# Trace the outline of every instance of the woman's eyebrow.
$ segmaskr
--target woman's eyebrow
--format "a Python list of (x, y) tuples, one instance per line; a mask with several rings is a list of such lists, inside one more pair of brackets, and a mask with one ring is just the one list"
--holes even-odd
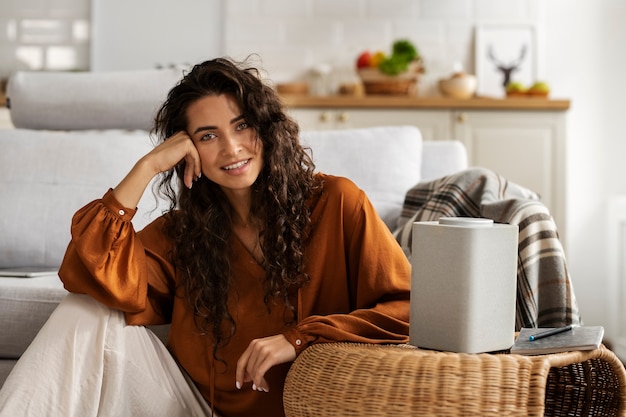
[[(213, 130), (217, 129), (217, 126), (207, 125), (209, 126), (201, 126), (196, 129), (193, 134), (195, 135), (196, 134), (202, 131)], [(244, 119), (244, 115), (242, 114), (230, 120), (230, 124), (236, 123), (238, 121)]]
[(194, 131), (194, 135), (200, 132), (209, 130), (213, 130), (217, 129), (217, 126), (200, 126)]
[(240, 120), (244, 119), (244, 115), (242, 114), (232, 119), (230, 122), (232, 124)]

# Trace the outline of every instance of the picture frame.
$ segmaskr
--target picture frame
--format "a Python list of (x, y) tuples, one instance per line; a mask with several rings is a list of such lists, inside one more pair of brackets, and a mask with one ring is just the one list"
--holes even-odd
[(507, 82), (519, 82), (528, 87), (536, 81), (537, 59), (536, 32), (533, 25), (515, 24), (517, 25), (485, 25), (477, 26), (475, 32), (475, 72), (477, 79), (477, 95), (482, 96), (500, 98), (506, 95), (505, 86)]

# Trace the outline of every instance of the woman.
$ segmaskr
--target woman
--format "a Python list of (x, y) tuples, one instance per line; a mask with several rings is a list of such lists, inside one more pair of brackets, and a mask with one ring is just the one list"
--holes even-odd
[[(363, 192), (347, 179), (314, 172), (314, 163), (299, 142), (297, 124), (287, 116), (276, 93), (260, 79), (257, 71), (220, 58), (196, 65), (170, 92), (156, 117), (155, 132), (160, 144), (138, 161), (118, 186), (74, 214), (71, 240), (59, 274), (69, 292), (86, 294), (112, 309), (123, 311), (127, 324), (140, 325), (171, 323), (167, 348), (214, 411), (223, 416), (250, 415), (282, 416), (282, 387), (290, 364), (308, 345), (325, 342), (404, 343), (408, 338), (410, 266), (405, 256)], [(160, 188), (171, 201), (170, 210), (140, 232), (135, 232), (130, 222), (140, 198), (156, 174), (162, 174)]]

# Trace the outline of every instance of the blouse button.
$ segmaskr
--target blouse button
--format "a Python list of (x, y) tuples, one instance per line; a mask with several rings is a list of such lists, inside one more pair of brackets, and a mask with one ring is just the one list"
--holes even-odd
[(121, 208), (118, 212), (120, 216), (123, 216), (125, 213), (126, 212), (122, 209)]
[(302, 343), (301, 339), (296, 339), (296, 342), (295, 340), (296, 345), (300, 346)]

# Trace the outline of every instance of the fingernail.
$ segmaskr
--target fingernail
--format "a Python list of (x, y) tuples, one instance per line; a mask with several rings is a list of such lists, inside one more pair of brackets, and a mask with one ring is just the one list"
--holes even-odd
[(254, 383), (252, 386), (252, 389), (256, 391), (257, 389), (257, 387)]
[(241, 383), (238, 381), (236, 381), (236, 387), (237, 389), (241, 389)]

